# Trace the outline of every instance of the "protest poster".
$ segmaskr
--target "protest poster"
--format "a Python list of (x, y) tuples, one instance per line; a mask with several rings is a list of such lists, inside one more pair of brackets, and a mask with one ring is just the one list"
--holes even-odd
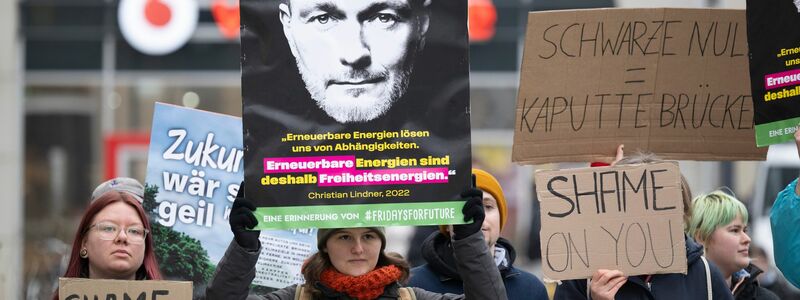
[(118, 299), (155, 300), (188, 300), (192, 299), (192, 282), (182, 281), (150, 280), (146, 281), (124, 280), (90, 279), (80, 278), (59, 278), (59, 300), (109, 299)]
[[(160, 103), (155, 104), (148, 156), (144, 207), (150, 214), (156, 251), (162, 273), (171, 279), (192, 280), (201, 294), (233, 238), (228, 221), (231, 208), (243, 177), (243, 164), (242, 126), (240, 118)], [(303, 260), (316, 251), (316, 229), (296, 229), (292, 230), (262, 231), (260, 238), (263, 249), (256, 267), (255, 285), (278, 288), (302, 282), (300, 270)]]
[(683, 229), (683, 206), (680, 182), (680, 173), (676, 161), (651, 164), (558, 170), (554, 171), (536, 171), (535, 176), (537, 195), (540, 202), (542, 270), (545, 278), (556, 280), (588, 278), (598, 269), (620, 269), (627, 277), (643, 274), (686, 273), (687, 267), (685, 244)]
[(788, 0), (747, 0), (747, 26), (749, 50), (750, 75), (755, 113), (756, 144), (760, 147), (791, 141), (800, 121), (800, 2)]
[(460, 193), (470, 184), (470, 152), (468, 40), (466, 23), (467, 1), (282, 1), (242, 0), (240, 8), (242, 21), (241, 42), (243, 117), (245, 136), (245, 183), (257, 206), (258, 228), (354, 227), (365, 226), (453, 224), (462, 222)]
[(745, 14), (743, 10), (658, 8), (654, 9), (601, 9), (536, 12), (529, 14), (521, 72), (514, 133), (513, 161), (526, 164), (598, 161), (610, 159), (619, 144), (624, 144), (627, 150), (652, 152), (669, 159), (694, 160), (765, 160), (766, 150), (754, 146), (753, 111), (747, 66), (747, 44)]

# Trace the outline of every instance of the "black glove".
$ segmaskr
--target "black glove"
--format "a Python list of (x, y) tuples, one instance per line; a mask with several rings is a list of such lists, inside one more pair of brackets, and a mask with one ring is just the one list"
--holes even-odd
[(256, 226), (258, 222), (253, 213), (256, 208), (255, 205), (244, 197), (244, 182), (242, 182), (239, 189), (229, 216), (229, 220), (230, 226), (237, 244), (245, 249), (254, 251), (260, 249), (260, 240), (259, 242), (260, 231), (256, 230), (249, 230)]
[(465, 204), (462, 210), (464, 217), (464, 221), (472, 220), (472, 223), (457, 225), (453, 226), (454, 239), (459, 240), (463, 239), (481, 230), (485, 215), (482, 198), (483, 198), (483, 191), (474, 187), (472, 187), (461, 193), (461, 197), (466, 200)]

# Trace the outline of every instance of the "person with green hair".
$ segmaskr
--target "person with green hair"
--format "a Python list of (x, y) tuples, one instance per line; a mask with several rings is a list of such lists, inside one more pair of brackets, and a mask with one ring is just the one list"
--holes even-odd
[(752, 264), (749, 255), (749, 251), (751, 240), (747, 233), (748, 212), (744, 204), (734, 197), (720, 190), (695, 197), (692, 202), (692, 213), (688, 227), (688, 234), (704, 247), (705, 256), (719, 268), (735, 299), (778, 299), (776, 295), (759, 285), (756, 278), (763, 271)]

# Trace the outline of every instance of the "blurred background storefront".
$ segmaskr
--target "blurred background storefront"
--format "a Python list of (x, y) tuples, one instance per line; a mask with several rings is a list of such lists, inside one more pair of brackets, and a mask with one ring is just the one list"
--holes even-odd
[[(0, 6), (0, 99), (0, 119), (3, 135), (0, 150), (0, 170), (6, 175), (0, 186), (7, 191), (0, 215), (4, 226), (0, 227), (0, 299), (45, 299), (50, 297), (57, 277), (65, 267), (64, 254), (69, 251), (78, 217), (86, 205), (91, 191), (100, 181), (117, 176), (128, 176), (143, 180), (146, 166), (146, 150), (154, 103), (158, 101), (241, 117), (238, 27), (237, 0), (186, 0), (197, 4), (185, 7), (184, 11), (196, 10), (196, 22), (187, 22), (189, 32), (186, 41), (167, 54), (153, 56), (133, 47), (129, 37), (123, 36), (119, 8), (126, 0), (5, 0)], [(744, 0), (695, 0), (653, 1), (627, 0), (470, 0), (472, 41), (470, 46), (472, 119), (474, 164), (493, 173), (501, 180), (509, 201), (510, 219), (504, 233), (517, 247), (518, 261), (535, 272), (538, 253), (538, 214), (532, 182), (534, 167), (513, 165), (510, 160), (520, 61), (528, 11), (602, 7), (711, 7), (744, 8)], [(682, 162), (681, 167), (695, 191), (707, 191), (720, 186), (728, 186), (746, 202), (753, 194), (756, 162)], [(396, 251), (405, 253), (412, 228), (394, 228), (404, 240), (390, 243), (401, 246)], [(166, 43), (151, 34), (149, 43)]]

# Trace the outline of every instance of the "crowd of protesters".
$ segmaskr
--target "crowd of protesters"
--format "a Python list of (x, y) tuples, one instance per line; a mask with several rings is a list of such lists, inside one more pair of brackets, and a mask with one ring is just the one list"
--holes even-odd
[[(383, 227), (338, 228), (320, 229), (317, 234), (317, 251), (306, 260), (301, 271), (305, 282), (268, 293), (251, 292), (250, 286), (255, 276), (255, 266), (262, 249), (254, 215), (255, 205), (245, 196), (243, 185), (234, 202), (229, 221), (234, 237), (206, 289), (204, 299), (549, 299), (542, 281), (532, 274), (514, 266), (516, 255), (514, 246), (500, 235), (508, 219), (508, 208), (503, 190), (496, 178), (483, 170), (473, 169), (475, 186), (466, 187), (461, 196), (465, 204), (462, 210), (466, 224), (441, 227), (418, 246), (426, 263), (414, 268), (399, 254), (386, 251), (386, 235)], [(729, 193), (719, 189), (693, 198), (688, 182), (681, 174), (681, 182), (687, 266), (687, 274), (658, 274), (627, 276), (618, 270), (597, 269), (591, 278), (561, 281), (555, 289), (554, 299), (784, 299), (798, 297), (798, 290), (782, 281), (784, 277), (794, 286), (800, 284), (800, 232), (800, 190), (796, 179), (777, 195), (771, 214), (776, 264), (782, 275), (770, 266), (764, 250), (752, 246), (747, 231), (748, 213), (745, 205)], [(132, 178), (116, 178), (100, 184), (93, 193), (76, 231), (65, 277), (131, 280), (162, 280), (156, 259), (149, 219), (142, 206), (144, 187)], [(655, 163), (661, 161), (653, 154), (640, 154), (624, 157), (620, 146), (614, 165)], [(800, 130), (795, 135), (800, 159)], [(52, 299), (58, 299), (57, 289)]]

